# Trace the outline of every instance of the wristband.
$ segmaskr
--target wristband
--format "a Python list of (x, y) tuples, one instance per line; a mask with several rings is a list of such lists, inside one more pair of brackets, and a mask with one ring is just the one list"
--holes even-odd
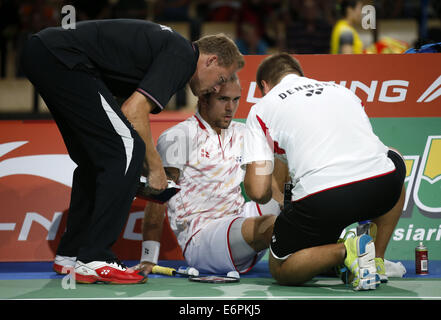
[(142, 247), (141, 262), (145, 261), (157, 264), (160, 250), (160, 242), (156, 241), (152, 241), (148, 240), (149, 241), (143, 241), (142, 243)]

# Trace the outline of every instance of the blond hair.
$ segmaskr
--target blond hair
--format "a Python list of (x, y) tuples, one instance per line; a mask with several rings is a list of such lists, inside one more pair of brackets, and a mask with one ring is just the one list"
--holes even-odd
[(220, 66), (225, 67), (229, 67), (236, 63), (237, 68), (240, 69), (244, 66), (245, 62), (243, 56), (240, 52), (233, 40), (224, 34), (220, 33), (218, 34), (205, 36), (196, 41), (195, 42), (198, 47), (200, 52), (206, 54), (215, 54), (218, 58)]

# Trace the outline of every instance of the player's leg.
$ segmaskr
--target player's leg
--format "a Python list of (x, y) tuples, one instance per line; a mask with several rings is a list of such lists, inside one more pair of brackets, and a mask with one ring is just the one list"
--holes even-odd
[(391, 236), (401, 216), (404, 205), (405, 197), (405, 190), (404, 185), (399, 200), (397, 203), (389, 212), (384, 215), (372, 220), (377, 226), (377, 231), (375, 243), (376, 251), (376, 256), (384, 259), (385, 252)]
[(76, 132), (84, 143), (83, 145), (86, 149), (97, 172), (96, 177), (95, 203), (91, 217), (84, 246), (79, 251), (78, 259), (84, 262), (97, 260), (102, 261), (115, 258), (110, 248), (117, 239), (126, 221), (137, 188), (145, 154), (145, 146), (142, 140), (124, 116), (114, 100), (112, 95), (101, 82), (97, 81), (88, 93), (87, 99), (96, 111), (91, 113), (94, 119), (88, 124), (88, 128), (74, 120), (78, 126)]
[(265, 254), (270, 242), (272, 231), (272, 226), (274, 222), (275, 216), (264, 216), (260, 217), (239, 218), (233, 221), (227, 233), (228, 246), (232, 262), (234, 266), (230, 271), (236, 270), (243, 273), (251, 269), (263, 256)]
[[(257, 223), (253, 225), (261, 229), (255, 232), (260, 232), (266, 240), (255, 241), (256, 249), (262, 249), (257, 251), (250, 246), (244, 239), (242, 233), (243, 225), (246, 220), (253, 221), (253, 217), (246, 218), (242, 216), (226, 216), (226, 217), (214, 220), (204, 225), (202, 229), (191, 237), (186, 243), (186, 245), (183, 249), (184, 256), (189, 266), (194, 267), (203, 273), (225, 274), (231, 271), (238, 271), (242, 273), (247, 271), (254, 266), (256, 262), (262, 258), (268, 245), (272, 230), (271, 223), (267, 223), (274, 218), (271, 216), (264, 216), (259, 220), (266, 223)], [(248, 203), (244, 205), (255, 210), (245, 210), (250, 214), (259, 215), (257, 208), (255, 203)]]
[(215, 219), (207, 223), (197, 232), (188, 239), (184, 248), (182, 248), (185, 259), (188, 265), (197, 269), (202, 273), (221, 274), (225, 274), (230, 271), (235, 270), (234, 264), (231, 257), (228, 240), (228, 233), (233, 222), (238, 219), (244, 219), (236, 216), (227, 216), (227, 217)]
[[(87, 225), (90, 218), (90, 215), (93, 210), (95, 190), (95, 180), (94, 178), (96, 175), (95, 171), (84, 165), (80, 165), (74, 170), (71, 194), (71, 198), (66, 229), (65, 233), (63, 234), (57, 251), (57, 255), (77, 257), (79, 248), (82, 246), (84, 237), (84, 226)], [(75, 219), (70, 219), (68, 218), (75, 216)]]
[(59, 129), (71, 158), (77, 165), (73, 173), (72, 188), (66, 229), (60, 241), (57, 251), (57, 255), (62, 256), (77, 257), (79, 248), (83, 245), (85, 232), (84, 226), (89, 224), (89, 220), (95, 204), (96, 178), (96, 171), (89, 158), (86, 151), (78, 140), (74, 132), (70, 127), (69, 124), (58, 111), (54, 102), (50, 101), (50, 97), (46, 97), (45, 101)]
[[(259, 259), (264, 255), (259, 254), (269, 247), (273, 230), (274, 222), (277, 216), (268, 212), (264, 215), (259, 205), (251, 201), (246, 203), (243, 208), (241, 213), (241, 217), (233, 222), (229, 230), (228, 235), (229, 246), (234, 264), (238, 270), (242, 271), (247, 270), (257, 262), (256, 257)], [(277, 210), (276, 214), (278, 214), (280, 210), (277, 204), (275, 209)]]
[[(337, 240), (343, 228), (355, 222), (377, 217), (391, 208), (391, 203), (395, 196), (395, 191), (389, 191), (389, 176), (380, 177), (324, 191), (295, 202), (290, 203), (282, 212), (275, 222), (274, 231), (270, 248), (273, 257), (270, 261), (270, 269), (273, 275), (280, 283), (297, 285), (309, 280), (314, 276), (327, 271), (333, 267), (344, 264), (349, 268), (357, 273), (354, 278), (354, 289), (375, 289), (377, 285), (377, 276), (375, 266), (375, 249), (371, 238), (348, 240), (343, 243), (337, 244)], [(360, 274), (355, 265), (360, 261), (363, 262), (361, 267), (365, 268), (368, 272)], [(378, 200), (382, 196), (388, 199)], [(347, 257), (343, 260), (345, 252)], [(367, 257), (360, 260), (363, 255)]]
[[(74, 169), (71, 194), (71, 199), (69, 207), (66, 230), (62, 236), (61, 240), (57, 249), (54, 266), (54, 270), (59, 273), (66, 273), (67, 269), (75, 266), (78, 251), (82, 244), (84, 237), (84, 226), (88, 225), (88, 220), (90, 216), (94, 205), (96, 173), (85, 150), (81, 145), (70, 125), (63, 115), (58, 109), (63, 105), (63, 102), (55, 98), (50, 93), (52, 88), (56, 87), (52, 77), (59, 73), (54, 69), (63, 68), (59, 62), (54, 59), (38, 38), (34, 37), (27, 42), (28, 51), (25, 51), (22, 57), (22, 64), (26, 71), (27, 75), (45, 101), (60, 132), (70, 157), (78, 166)], [(34, 59), (38, 60), (38, 64), (32, 61)]]
[(286, 259), (277, 259), (272, 252), (270, 252), (269, 259), (269, 265), (270, 273), (279, 284), (284, 285), (300, 285), (310, 280), (315, 276), (324, 272), (339, 264), (343, 264), (345, 257), (346, 250), (343, 243), (331, 244), (303, 249), (292, 254)]
[[(131, 204), (135, 195), (145, 155), (145, 144), (123, 115), (112, 95), (101, 81), (78, 73), (70, 77), (78, 80), (82, 78), (82, 85), (77, 84), (82, 95), (71, 95), (67, 100), (67, 107), (63, 109), (71, 127), (80, 141), (90, 159), (90, 163), (95, 169), (96, 177), (93, 209), (88, 220), (88, 224), (84, 225), (82, 245), (78, 252), (76, 267), (76, 280), (80, 282), (91, 283), (98, 281), (104, 281), (114, 283), (136, 283), (143, 282), (147, 279), (128, 269), (117, 259), (111, 249), (120, 234), (128, 215)], [(81, 113), (74, 110), (79, 105), (83, 106)], [(101, 273), (102, 269), (111, 271), (106, 273)]]
[(381, 280), (384, 283), (388, 281), (384, 261), (384, 256), (392, 234), (401, 216), (405, 200), (405, 189), (404, 182), (406, 169), (404, 159), (400, 153), (396, 150), (391, 148), (388, 154), (389, 158), (394, 162), (396, 168), (390, 189), (396, 189), (402, 184), (401, 193), (398, 200), (390, 211), (383, 215), (372, 220), (375, 224), (377, 228), (375, 243), (376, 253), (376, 258), (375, 258), (377, 270)]
[(265, 215), (263, 216), (246, 218), (243, 223), (241, 229), (241, 235), (244, 241), (256, 252), (263, 250), (268, 248), (271, 241), (271, 235), (272, 237), (274, 223), (277, 217), (274, 215)]
[(84, 227), (88, 225), (94, 205), (95, 187), (95, 179), (96, 173), (86, 165), (78, 165), (73, 174), (73, 178), (70, 203), (67, 218), (66, 228), (61, 238), (57, 249), (53, 267), (54, 271), (60, 274), (64, 274), (68, 273), (70, 269), (75, 267), (79, 249), (84, 245), (86, 230)]
[(391, 148), (388, 154), (389, 158), (394, 162), (396, 169), (394, 176), (393, 184), (391, 188), (402, 185), (401, 192), (398, 200), (392, 209), (385, 214), (377, 218), (373, 219), (373, 221), (377, 226), (377, 231), (375, 243), (376, 251), (376, 256), (384, 259), (384, 255), (391, 236), (401, 216), (405, 200), (405, 189), (404, 184), (405, 172), (406, 172), (404, 160), (401, 154), (396, 150)]

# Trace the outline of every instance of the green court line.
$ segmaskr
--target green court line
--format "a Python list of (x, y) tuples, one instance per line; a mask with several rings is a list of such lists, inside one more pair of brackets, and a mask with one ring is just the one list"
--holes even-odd
[[(281, 286), (275, 283), (273, 279), (267, 278), (247, 278), (241, 279), (240, 283), (224, 284), (189, 283), (187, 279), (165, 278), (151, 278), (146, 284), (132, 285), (119, 285), (97, 284), (92, 285), (74, 284), (62, 279), (5, 280), (0, 280), (0, 299), (107, 299), (128, 300), (132, 299), (141, 300), (220, 300), (224, 299), (233, 300), (359, 300), (370, 300), (374, 299), (389, 300), (441, 300), (441, 279), (391, 279), (388, 284), (383, 284), (378, 289), (373, 291), (355, 292), (336, 278), (321, 278), (308, 282), (305, 286), (295, 287)], [(74, 288), (68, 289), (69, 285)]]

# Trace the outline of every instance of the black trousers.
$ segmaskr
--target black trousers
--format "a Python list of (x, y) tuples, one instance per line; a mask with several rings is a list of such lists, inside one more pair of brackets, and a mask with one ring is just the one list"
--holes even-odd
[(83, 262), (112, 260), (116, 258), (111, 248), (119, 236), (126, 221), (139, 179), (145, 154), (145, 144), (122, 113), (119, 106), (106, 86), (97, 76), (83, 68), (70, 69), (60, 62), (44, 45), (38, 37), (34, 36), (28, 40), (21, 58), (21, 64), (26, 75), (36, 88), (46, 103), (59, 129), (71, 159), (77, 164), (74, 174), (66, 231), (63, 235), (57, 250), (57, 255), (74, 256)]

